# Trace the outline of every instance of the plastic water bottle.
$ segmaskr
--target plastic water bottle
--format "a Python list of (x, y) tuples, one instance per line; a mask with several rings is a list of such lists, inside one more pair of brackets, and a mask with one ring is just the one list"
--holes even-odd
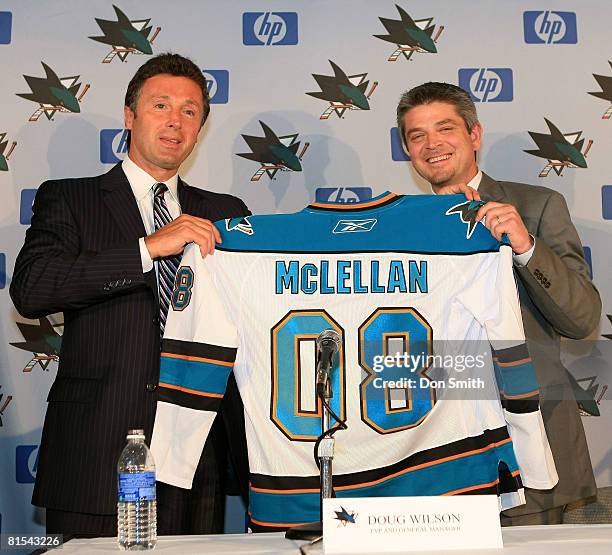
[(152, 455), (145, 443), (144, 430), (129, 430), (127, 436), (127, 445), (123, 450), (119, 459), (117, 468), (118, 474), (118, 540), (119, 548), (123, 550), (145, 550), (154, 548), (157, 541), (155, 466)]

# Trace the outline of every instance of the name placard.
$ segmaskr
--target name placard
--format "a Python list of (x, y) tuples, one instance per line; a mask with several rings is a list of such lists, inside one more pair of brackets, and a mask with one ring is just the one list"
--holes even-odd
[(366, 498), (341, 498), (325, 499), (323, 505), (323, 516), (324, 548), (326, 553), (401, 552), (431, 550), (503, 548), (499, 514), (498, 498), (494, 495), (471, 495), (466, 496), (388, 497)]

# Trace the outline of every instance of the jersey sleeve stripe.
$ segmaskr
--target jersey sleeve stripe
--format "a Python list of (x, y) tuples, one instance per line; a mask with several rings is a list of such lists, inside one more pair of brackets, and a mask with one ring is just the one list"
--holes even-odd
[(538, 411), (539, 407), (539, 398), (537, 397), (535, 398), (518, 400), (506, 399), (502, 398), (502, 407), (508, 412), (517, 414), (534, 413)]
[(527, 357), (519, 360), (510, 361), (506, 362), (501, 362), (498, 358), (494, 358), (494, 362), (499, 366), (503, 368), (506, 368), (515, 366), (523, 364), (531, 363), (532, 360), (531, 357)]
[(223, 398), (223, 394), (208, 393), (186, 388), (175, 385), (160, 382), (159, 387), (167, 389), (171, 389), (179, 391), (193, 395), (204, 396), (210, 397)]
[(500, 395), (505, 399), (514, 400), (538, 400), (539, 396), (539, 389), (537, 389), (532, 391), (521, 394), (511, 395), (504, 390), (500, 391)]
[(189, 393), (217, 396), (223, 396), (232, 367), (213, 363), (173, 358), (162, 356), (160, 366), (160, 386), (165, 387), (173, 387)]
[(526, 343), (522, 343), (510, 347), (499, 349), (493, 349), (494, 358), (498, 360), (501, 365), (505, 365), (506, 363), (528, 358), (530, 357)]
[(493, 350), (493, 360), (494, 370), (501, 397), (510, 400), (524, 400), (528, 399), (537, 400), (539, 393), (539, 387), (532, 361), (525, 342), (511, 347)]
[(175, 355), (187, 358), (191, 357), (196, 358), (209, 359), (221, 362), (227, 362), (232, 363), (235, 361), (237, 349), (223, 346), (172, 339), (164, 339), (162, 346), (162, 355)]
[(496, 375), (501, 376), (501, 383), (498, 383), (499, 388), (502, 395), (508, 398), (517, 399), (531, 397), (538, 394), (539, 389), (539, 385), (536, 379), (534, 367), (531, 362), (509, 367), (499, 367), (494, 361)]
[(158, 401), (163, 402), (182, 407), (201, 411), (218, 412), (221, 404), (222, 396), (217, 394), (209, 395), (200, 393), (196, 394), (174, 386), (168, 386), (164, 384), (160, 384), (158, 391)]
[(215, 364), (220, 366), (224, 366), (233, 367), (233, 362), (226, 362), (208, 358), (192, 356), (182, 355), (165, 352), (162, 352), (161, 355), (163, 357), (181, 359), (181, 360), (190, 361), (209, 363)]

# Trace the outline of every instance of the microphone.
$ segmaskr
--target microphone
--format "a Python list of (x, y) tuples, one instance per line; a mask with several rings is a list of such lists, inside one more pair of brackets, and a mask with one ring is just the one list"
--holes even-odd
[(339, 350), (341, 345), (341, 338), (337, 331), (333, 329), (327, 329), (320, 333), (316, 340), (317, 352), (316, 375), (316, 391), (318, 396), (325, 396), (326, 392), (326, 388), (330, 373), (333, 366), (334, 357)]

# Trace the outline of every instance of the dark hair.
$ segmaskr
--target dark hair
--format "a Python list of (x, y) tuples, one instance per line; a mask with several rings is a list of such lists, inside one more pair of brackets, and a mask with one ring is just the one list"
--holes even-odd
[(146, 80), (154, 76), (161, 74), (167, 74), (189, 78), (199, 86), (202, 92), (204, 103), (204, 110), (201, 124), (203, 125), (209, 115), (210, 109), (208, 90), (206, 80), (202, 72), (194, 62), (187, 58), (177, 54), (167, 53), (162, 53), (150, 59), (139, 68), (129, 83), (127, 89), (125, 97), (125, 106), (128, 106), (136, 115), (136, 105), (143, 86)]
[(405, 144), (405, 136), (404, 115), (416, 106), (427, 104), (438, 101), (447, 103), (453, 105), (458, 113), (462, 118), (469, 133), (471, 133), (474, 125), (478, 123), (478, 118), (475, 105), (468, 93), (463, 89), (453, 84), (438, 82), (430, 82), (417, 86), (403, 93), (397, 107), (397, 123), (402, 139)]

